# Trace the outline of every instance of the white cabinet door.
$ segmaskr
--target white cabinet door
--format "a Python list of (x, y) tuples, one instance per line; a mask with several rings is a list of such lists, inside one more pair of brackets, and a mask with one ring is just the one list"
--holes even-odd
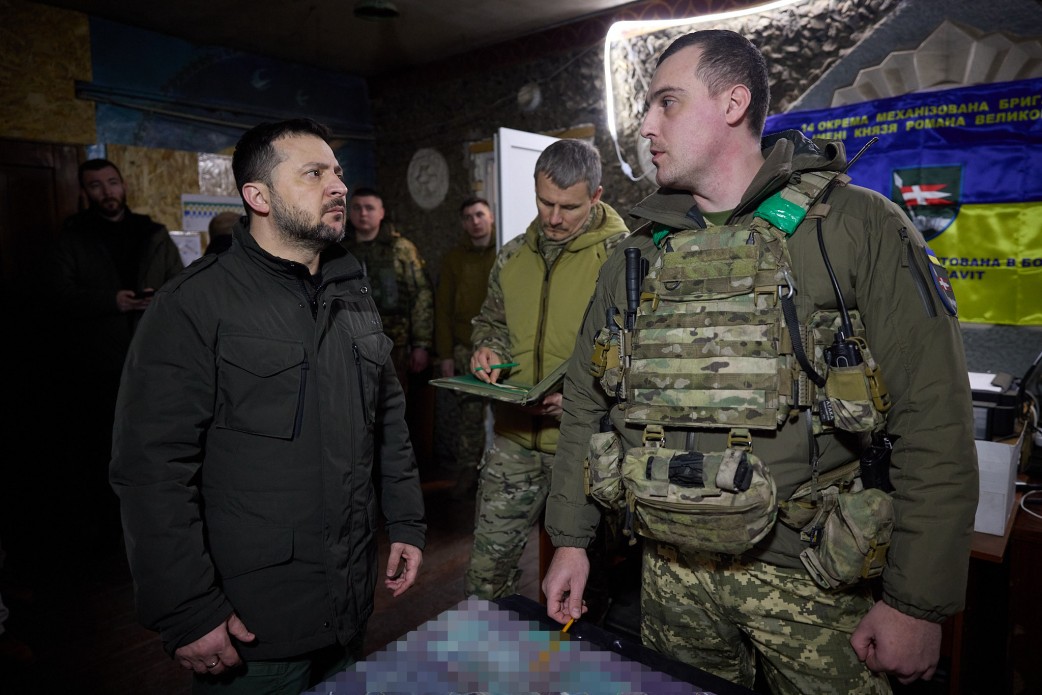
[(522, 234), (537, 214), (534, 180), (534, 172), (536, 161), (544, 149), (559, 138), (505, 128), (499, 128), (495, 138), (495, 145), (497, 176), (497, 203), (495, 212), (497, 233), (497, 249), (514, 237)]

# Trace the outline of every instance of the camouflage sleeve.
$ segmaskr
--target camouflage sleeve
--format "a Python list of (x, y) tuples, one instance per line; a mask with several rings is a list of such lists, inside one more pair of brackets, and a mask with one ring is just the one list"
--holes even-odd
[(403, 238), (398, 238), (395, 245), (396, 267), (401, 285), (407, 288), (410, 325), (409, 344), (413, 347), (431, 349), (433, 342), (434, 322), (433, 307), (434, 303), (432, 287), (426, 272), (424, 262), (414, 244)]
[(610, 258), (617, 247), (630, 236), (631, 232), (623, 232), (608, 238), (604, 241), (604, 245), (607, 256)]
[(507, 243), (498, 253), (494, 264), (490, 272), (488, 290), (480, 311), (472, 320), (472, 342), (474, 351), (482, 347), (491, 348), (504, 362), (513, 359), (506, 319), (503, 292), (500, 280), (501, 271), (508, 260), (517, 252), (523, 242), (523, 237), (518, 237)]

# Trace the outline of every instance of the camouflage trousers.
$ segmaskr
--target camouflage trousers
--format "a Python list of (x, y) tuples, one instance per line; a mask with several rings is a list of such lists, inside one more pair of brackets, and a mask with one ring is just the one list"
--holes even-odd
[(803, 695), (814, 693), (889, 694), (891, 689), (885, 677), (873, 674), (857, 658), (848, 638), (874, 603), (867, 587), (829, 593), (821, 590), (803, 570), (708, 553), (679, 553), (667, 545), (646, 541), (643, 562), (641, 602), (641, 634), (645, 644), (678, 660), (751, 688), (756, 674), (756, 651), (772, 693)]
[(519, 562), (531, 530), (542, 514), (549, 491), (550, 473), (554, 455), (528, 449), (497, 435), (492, 446), (485, 454), (479, 473), (474, 539), (470, 561), (465, 577), (465, 594), (489, 600), (515, 594), (521, 573)]
[(454, 392), (458, 409), (457, 432), (457, 437), (455, 449), (456, 463), (453, 473), (459, 475), (478, 468), (483, 454), (486, 448), (486, 426), (485, 421), (487, 400), (474, 395), (458, 392)]

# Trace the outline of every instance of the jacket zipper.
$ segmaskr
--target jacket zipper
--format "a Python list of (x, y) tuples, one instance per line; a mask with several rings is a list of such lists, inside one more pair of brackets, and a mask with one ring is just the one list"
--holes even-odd
[[(552, 266), (547, 264), (545, 257), (541, 257), (546, 268), (541, 291), (539, 320), (537, 329), (535, 349), (533, 356), (533, 379), (536, 384), (543, 378), (543, 343), (546, 326), (549, 297), (549, 289), (551, 277), (554, 268), (560, 259), (560, 254)], [(541, 429), (539, 425), (542, 421), (542, 416), (537, 416), (532, 419), (532, 438), (536, 449), (540, 451), (541, 439)]]
[(914, 282), (924, 306), (927, 316), (934, 317), (938, 315), (931, 299), (929, 287), (921, 269), (916, 261), (914, 249), (910, 243), (906, 229), (902, 227), (899, 232), (906, 249), (908, 266)]
[(300, 433), (302, 428), (303, 412), (304, 412), (306, 387), (308, 378), (309, 364), (306, 354), (301, 369), (301, 380), (298, 397), (298, 403), (297, 414), (294, 426), (294, 431), (293, 435), (295, 439)]
[(360, 354), (356, 343), (352, 343), (352, 349), (356, 370), (363, 416), (366, 426), (369, 426), (369, 415), (366, 401), (364, 383), (363, 373)]

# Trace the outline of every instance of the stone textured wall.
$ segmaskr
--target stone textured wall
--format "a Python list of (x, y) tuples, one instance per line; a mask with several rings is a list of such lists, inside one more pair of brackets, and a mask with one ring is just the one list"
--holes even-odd
[[(409, 84), (393, 91), (376, 87), (371, 92), (377, 135), (377, 184), (401, 231), (418, 245), (435, 277), (442, 256), (460, 239), (459, 203), (471, 193), (468, 149), (471, 144), (491, 138), (500, 126), (532, 132), (554, 131), (586, 123), (595, 123), (598, 144), (604, 151), (603, 72), (600, 47), (595, 45), (586, 49), (489, 70), (476, 63), (471, 74), (423, 85)], [(409, 195), (406, 173), (412, 155), (423, 146), (435, 149), (446, 159), (449, 167), (449, 190), (443, 202), (431, 212), (421, 209)], [(543, 103), (533, 111), (522, 111), (516, 95), (523, 85), (534, 82), (539, 84)], [(610, 180), (605, 180), (606, 200), (614, 204), (615, 184)]]
[[(680, 17), (738, 8), (754, 2), (651, 3), (626, 9), (628, 13), (554, 30), (552, 42), (542, 35), (526, 39), (533, 50), (546, 49), (546, 56), (524, 54), (524, 46), (516, 43), (498, 48), (506, 57), (487, 49), (393, 79), (375, 80), (370, 85), (377, 136), (377, 186), (382, 190), (403, 233), (418, 245), (435, 279), (442, 255), (459, 239), (458, 203), (471, 192), (467, 150), (471, 143), (491, 138), (498, 126), (543, 133), (591, 123), (604, 164), (604, 199), (622, 214), (654, 189), (653, 174), (633, 182), (622, 171), (608, 130), (604, 96), (603, 38), (613, 19)], [(766, 54), (771, 74), (772, 112), (781, 112), (902, 0), (812, 0), (765, 16), (761, 15), (698, 26), (733, 29), (750, 37)], [(676, 36), (691, 30), (691, 26), (639, 36), (613, 45), (611, 56), (619, 144), (624, 158), (638, 175), (643, 169), (639, 123), (646, 88), (654, 68), (654, 59)], [(425, 212), (410, 199), (405, 171), (414, 152), (424, 146), (438, 150), (449, 164), (449, 191), (442, 205)], [(542, 104), (527, 112), (518, 105), (517, 92), (529, 82), (540, 85)]]
[(94, 103), (75, 99), (75, 80), (90, 81), (92, 76), (88, 19), (84, 14), (17, 0), (0, 0), (0, 101), (0, 137), (65, 144), (88, 144), (96, 141)]

